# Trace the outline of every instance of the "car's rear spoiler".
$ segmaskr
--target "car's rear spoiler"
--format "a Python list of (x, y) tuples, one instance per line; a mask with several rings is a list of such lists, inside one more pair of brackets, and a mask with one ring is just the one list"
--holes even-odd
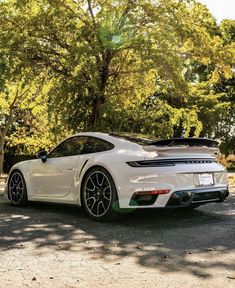
[(212, 147), (210, 148), (218, 147), (219, 143), (219, 142), (216, 141), (211, 139), (203, 138), (173, 138), (169, 139), (156, 141), (150, 144), (151, 145), (163, 147), (167, 146), (170, 147), (182, 146), (199, 147)]
[(143, 146), (143, 149), (148, 152), (156, 152), (159, 156), (170, 157), (184, 157), (188, 156), (192, 157), (193, 155), (196, 157), (206, 157), (204, 156), (210, 157), (214, 157), (219, 154), (218, 142), (214, 140), (203, 138), (171, 138), (173, 139), (162, 140), (153, 142), (149, 145)]

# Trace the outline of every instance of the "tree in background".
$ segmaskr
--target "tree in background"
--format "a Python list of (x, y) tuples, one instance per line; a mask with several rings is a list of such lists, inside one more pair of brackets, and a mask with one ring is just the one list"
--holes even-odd
[[(190, 70), (191, 77), (190, 81), (192, 82), (189, 103), (198, 108), (198, 116), (203, 125), (201, 136), (205, 137), (209, 137), (222, 140), (221, 149), (225, 154), (234, 153), (235, 149), (234, 141), (235, 129), (235, 74), (234, 68), (235, 60), (235, 20), (224, 20), (220, 25), (214, 34), (220, 36), (217, 41), (217, 47), (219, 48), (217, 52), (220, 56), (222, 60), (221, 62), (216, 59), (211, 58), (207, 65), (195, 62), (190, 66), (188, 66), (188, 73)], [(193, 80), (192, 78), (197, 79), (197, 81)]]
[[(194, 136), (203, 135), (225, 139), (216, 129), (222, 127), (223, 135), (233, 126), (230, 122), (234, 117), (231, 107), (233, 100), (233, 82), (232, 65), (234, 65), (234, 25), (232, 21), (225, 22), (218, 26), (206, 7), (193, 0), (140, 0), (103, 1), (99, 0), (7, 0), (0, 3), (1, 12), (0, 50), (7, 54), (18, 71), (22, 69), (31, 69), (34, 75), (45, 73), (50, 76), (51, 85), (47, 95), (48, 118), (54, 135), (60, 135), (61, 131), (102, 130), (120, 130), (152, 134), (159, 137), (184, 136)], [(55, 118), (60, 118), (60, 125), (53, 125)], [(219, 125), (215, 123), (215, 119), (219, 119)]]
[(50, 146), (50, 141), (48, 125), (47, 108), (47, 102), (43, 96), (45, 96), (45, 88), (43, 85), (43, 79), (32, 79), (29, 81), (28, 77), (30, 76), (27, 72), (20, 77), (9, 80), (5, 80), (2, 90), (0, 93), (0, 165), (0, 175), (3, 171), (4, 147), (7, 140), (9, 146), (18, 146), (23, 145), (24, 147), (21, 152), (27, 151), (29, 153), (34, 151), (42, 145), (46, 147)]

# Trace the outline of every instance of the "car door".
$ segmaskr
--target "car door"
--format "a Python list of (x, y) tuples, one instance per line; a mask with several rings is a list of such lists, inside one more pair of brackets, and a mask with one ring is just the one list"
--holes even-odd
[(85, 137), (76, 136), (71, 138), (67, 139), (61, 143), (50, 152), (45, 163), (40, 160), (35, 160), (35, 163), (31, 167), (31, 183), (33, 190), (34, 198), (46, 198), (50, 199), (62, 197), (66, 197), (70, 192), (73, 184), (76, 171), (80, 167), (83, 162), (84, 155), (81, 155), (81, 151), (82, 151), (86, 141)]

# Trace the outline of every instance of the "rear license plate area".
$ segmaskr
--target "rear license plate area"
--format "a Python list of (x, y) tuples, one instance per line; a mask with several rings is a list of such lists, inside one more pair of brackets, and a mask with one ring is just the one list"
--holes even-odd
[(210, 186), (214, 185), (214, 183), (213, 174), (209, 173), (201, 173), (203, 174), (198, 174), (199, 186)]

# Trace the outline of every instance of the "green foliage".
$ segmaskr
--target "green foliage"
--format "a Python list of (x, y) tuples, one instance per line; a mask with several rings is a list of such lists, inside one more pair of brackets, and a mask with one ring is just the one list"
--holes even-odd
[(6, 140), (9, 145), (24, 145), (24, 152), (29, 153), (38, 146), (40, 142), (44, 142), (45, 146), (49, 146), (49, 137), (44, 133), (48, 126), (48, 118), (46, 117), (47, 113), (47, 104), (45, 90), (42, 79), (31, 79), (30, 84), (27, 83), (29, 75), (27, 74), (18, 79), (4, 81), (4, 88), (0, 93), (0, 114), (1, 136), (1, 142)]
[[(10, 91), (1, 99), (1, 119), (5, 119), (10, 101), (6, 96), (11, 94), (11, 86), (21, 87), (23, 73), (30, 71), (30, 76), (24, 84), (30, 91), (27, 100), (22, 101), (17, 108), (23, 120), (14, 122), (8, 136), (8, 143), (32, 151), (33, 147), (50, 146), (64, 135), (82, 130), (125, 131), (150, 134), (157, 137), (186, 136), (205, 136), (222, 139), (225, 151), (230, 151), (234, 124), (234, 76), (232, 68), (235, 60), (234, 21), (225, 19), (219, 27), (207, 7), (193, 0), (135, 0), (104, 1), (98, 0), (7, 0), (0, 2), (0, 53), (0, 91)], [(40, 77), (48, 82), (38, 86)], [(40, 86), (40, 93), (35, 97), (35, 89)], [(26, 136), (19, 139), (18, 134)], [(45, 139), (38, 139), (44, 134)]]
[(235, 21), (233, 20), (225, 19), (227, 20), (222, 21), (221, 26), (220, 24), (220, 29), (222, 37), (224, 40), (226, 44), (234, 44), (235, 36)]

